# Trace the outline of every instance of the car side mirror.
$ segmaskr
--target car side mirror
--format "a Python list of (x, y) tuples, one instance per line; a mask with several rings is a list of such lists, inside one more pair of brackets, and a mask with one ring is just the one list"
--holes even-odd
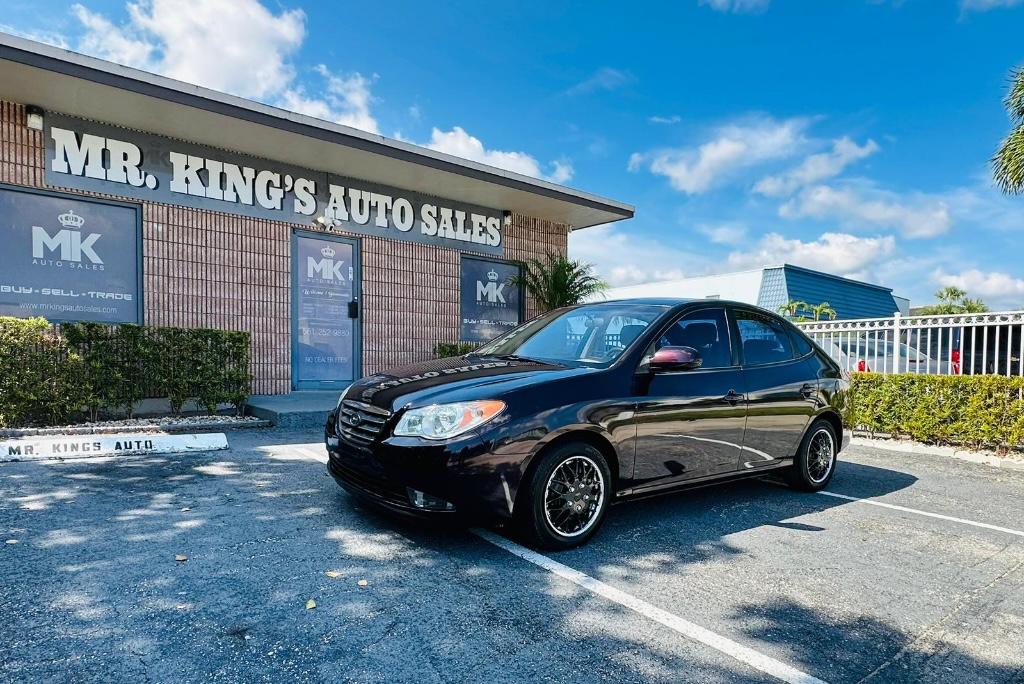
[(702, 358), (696, 349), (686, 346), (665, 346), (655, 352), (649, 363), (652, 372), (667, 371), (684, 371), (698, 369), (702, 364)]

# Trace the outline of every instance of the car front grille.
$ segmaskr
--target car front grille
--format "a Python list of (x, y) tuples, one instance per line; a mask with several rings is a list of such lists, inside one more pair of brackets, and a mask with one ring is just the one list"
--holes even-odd
[(387, 421), (392, 414), (388, 411), (360, 402), (349, 400), (343, 401), (337, 416), (337, 429), (339, 437), (351, 446), (367, 450), (373, 442), (380, 436)]

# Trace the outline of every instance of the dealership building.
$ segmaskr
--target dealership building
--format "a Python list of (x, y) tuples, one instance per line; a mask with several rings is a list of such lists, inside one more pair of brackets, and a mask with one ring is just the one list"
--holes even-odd
[(295, 390), (336, 388), (359, 376), (431, 357), (435, 343), (484, 340), (536, 313), (527, 295), (508, 283), (521, 261), (552, 251), (566, 252), (568, 232), (631, 217), (634, 208), (621, 202), (8, 35), (0, 34), (0, 255), (0, 315), (249, 331), (252, 338), (253, 394), (281, 395)]

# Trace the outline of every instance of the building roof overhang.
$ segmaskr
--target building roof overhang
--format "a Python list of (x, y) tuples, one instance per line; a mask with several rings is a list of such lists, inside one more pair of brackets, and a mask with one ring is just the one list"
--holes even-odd
[(634, 217), (634, 207), (614, 200), (381, 136), (116, 64), (16, 36), (0, 33), (0, 97), (58, 112), (318, 170), (477, 205), (565, 223), (577, 229)]

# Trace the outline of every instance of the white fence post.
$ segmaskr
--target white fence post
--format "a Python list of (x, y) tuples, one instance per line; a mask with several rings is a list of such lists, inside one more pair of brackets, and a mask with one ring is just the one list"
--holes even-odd
[[(894, 373), (900, 373), (900, 347), (901, 335), (900, 331), (901, 317), (901, 312), (898, 311), (894, 313), (893, 322), (893, 365)], [(908, 359), (908, 366), (909, 364), (909, 357)]]

